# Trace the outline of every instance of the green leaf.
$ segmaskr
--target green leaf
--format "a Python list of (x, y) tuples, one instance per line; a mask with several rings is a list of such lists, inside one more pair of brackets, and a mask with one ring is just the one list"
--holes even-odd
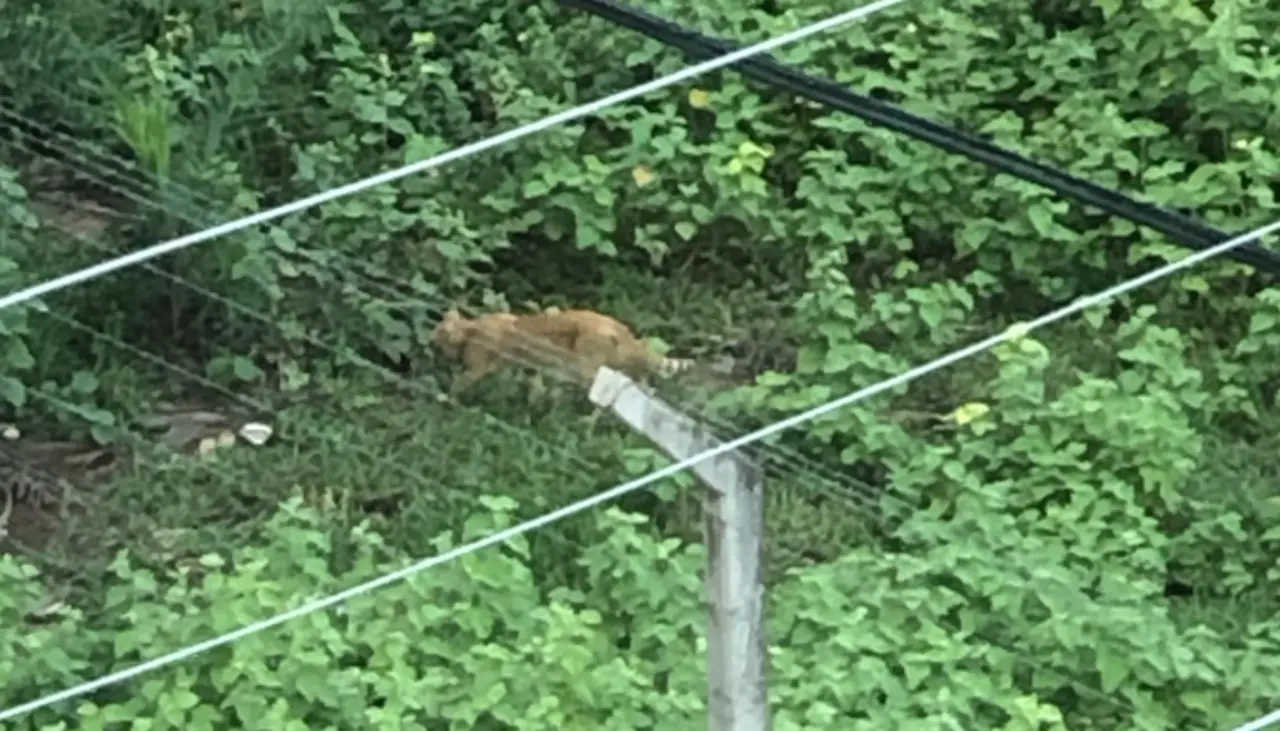
[[(447, 146), (442, 140), (435, 138), (430, 138), (416, 134), (409, 138), (404, 147), (404, 164), (412, 164), (432, 157), (444, 150)], [(379, 117), (385, 117), (385, 109), (379, 107), (366, 112)]]
[(235, 378), (245, 381), (254, 381), (262, 378), (265, 374), (250, 358), (242, 356), (237, 356), (232, 359), (232, 371)]
[(116, 420), (112, 412), (100, 408), (83, 405), (79, 405), (74, 408), (80, 416), (94, 425), (105, 427), (111, 427), (116, 424)]
[(77, 371), (73, 376), (69, 387), (75, 392), (80, 394), (87, 395), (96, 391), (99, 385), (97, 378), (92, 373), (85, 371)]
[(0, 397), (15, 407), (22, 407), (26, 402), (27, 390), (25, 384), (15, 378), (7, 376), (0, 376)]
[(1028, 218), (1033, 228), (1038, 235), (1048, 238), (1052, 236), (1057, 227), (1052, 210), (1048, 206), (1043, 203), (1035, 203), (1027, 209)]
[(1095, 0), (1094, 4), (1101, 10), (1103, 19), (1108, 22), (1119, 12), (1123, 4), (1121, 0)]
[(697, 225), (691, 222), (686, 221), (682, 221), (675, 224), (674, 229), (677, 234), (682, 240), (687, 241), (691, 240), (696, 234), (698, 229)]
[(297, 251), (298, 248), (296, 243), (286, 230), (280, 227), (273, 227), (268, 230), (267, 236), (270, 242), (278, 249), (282, 251), (291, 253)]
[(93, 440), (99, 444), (110, 444), (117, 441), (118, 435), (113, 426), (94, 425), (90, 427), (90, 434)]
[(1102, 692), (1109, 694), (1115, 693), (1120, 684), (1127, 678), (1131, 670), (1131, 662), (1126, 654), (1119, 652), (1113, 652), (1104, 647), (1099, 647), (1096, 652), (1095, 661), (1096, 667), (1100, 677)]
[(453, 261), (461, 261), (465, 259), (465, 252), (462, 246), (452, 241), (439, 240), (434, 243), (435, 250), (446, 258)]
[(863, 352), (859, 347), (852, 345), (838, 345), (830, 348), (826, 353), (822, 363), (822, 373), (829, 375), (842, 373), (862, 363)]
[(9, 337), (4, 358), (5, 364), (14, 369), (19, 370), (23, 370), (28, 369), (35, 365), (35, 360), (23, 339), (15, 337)]
[(1203, 277), (1194, 275), (1189, 275), (1179, 279), (1179, 285), (1185, 290), (1198, 293), (1207, 293), (1210, 288), (1208, 283)]
[(1269, 309), (1260, 309), (1253, 313), (1250, 321), (1249, 334), (1265, 333), (1276, 328), (1278, 320), (1276, 311)]

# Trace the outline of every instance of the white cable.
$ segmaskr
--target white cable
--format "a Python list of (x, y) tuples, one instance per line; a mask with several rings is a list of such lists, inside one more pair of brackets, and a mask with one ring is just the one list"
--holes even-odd
[[(1018, 328), (1013, 328), (920, 366), (804, 412), (787, 418), (591, 497), (430, 558), (422, 560), (378, 578), (326, 597), (311, 601), (278, 615), (105, 676), (0, 712), (0, 720), (7, 720), (64, 700), (74, 698), (177, 662), (305, 615), (330, 607), (447, 562), (542, 527), (642, 488), (706, 460), (716, 457), (927, 375), (1007, 341), (1152, 282), (1244, 244), (1280, 230), (1280, 220), (1156, 269), (1098, 293), (1081, 298), (1067, 306), (1049, 313)], [(1278, 719), (1265, 717), (1235, 731), (1258, 731)]]
[(1260, 731), (1274, 724), (1280, 723), (1280, 709), (1233, 729), (1233, 731)]
[(606, 108), (743, 60), (842, 25), (848, 24), (900, 3), (905, 0), (877, 0), (865, 5), (754, 45), (749, 46), (597, 100), (541, 119), (514, 129), (440, 154), (436, 156), (273, 208), (124, 255), (4, 296), (0, 298), (1, 310), (154, 258), (291, 214), (455, 161), (576, 119), (588, 116)]

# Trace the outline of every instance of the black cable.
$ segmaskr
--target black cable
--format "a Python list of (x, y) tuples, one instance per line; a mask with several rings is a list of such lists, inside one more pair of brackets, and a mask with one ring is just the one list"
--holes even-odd
[[(1193, 249), (1205, 249), (1232, 238), (1228, 233), (1176, 212), (1169, 211), (1026, 158), (970, 134), (916, 116), (881, 101), (852, 92), (834, 82), (804, 74), (762, 55), (733, 64), (746, 77), (793, 93), (968, 158), (1046, 188), (1066, 198), (1083, 203), (1164, 234), (1182, 246)], [(726, 40), (710, 37), (611, 0), (560, 0), (561, 4), (587, 12), (681, 50), (695, 60), (709, 59), (737, 50), (742, 46)], [(1280, 274), (1280, 255), (1253, 243), (1232, 250), (1225, 255), (1269, 273)]]

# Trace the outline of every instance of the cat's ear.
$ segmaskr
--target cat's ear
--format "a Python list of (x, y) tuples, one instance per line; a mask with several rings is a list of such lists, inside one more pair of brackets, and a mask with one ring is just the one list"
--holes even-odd
[(459, 321), (463, 319), (461, 314), (457, 308), (452, 308), (444, 314), (442, 321), (444, 323), (450, 323)]

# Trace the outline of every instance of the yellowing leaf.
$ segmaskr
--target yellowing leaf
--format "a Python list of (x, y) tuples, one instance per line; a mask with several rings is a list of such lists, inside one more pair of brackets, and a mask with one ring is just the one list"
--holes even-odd
[(990, 407), (984, 403), (980, 402), (971, 402), (963, 405), (954, 410), (951, 415), (951, 419), (960, 425), (965, 425), (983, 417), (990, 411)]
[(706, 108), (709, 104), (709, 94), (705, 90), (697, 89), (691, 89), (688, 95), (688, 101), (691, 106), (698, 109)]
[(632, 171), (632, 175), (636, 185), (640, 188), (648, 185), (654, 181), (655, 176), (652, 170), (645, 166), (636, 166)]

